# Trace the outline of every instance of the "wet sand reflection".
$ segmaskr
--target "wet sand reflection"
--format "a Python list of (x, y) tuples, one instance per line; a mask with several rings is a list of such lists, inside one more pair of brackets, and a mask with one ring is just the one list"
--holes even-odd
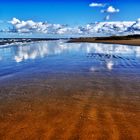
[[(139, 52), (137, 47), (133, 50), (131, 46), (122, 46), (125, 50), (125, 51), (121, 48), (119, 54), (117, 45), (114, 52), (114, 47), (110, 46), (105, 52), (108, 46), (98, 46), (91, 44), (76, 44), (71, 44), (70, 48), (64, 42), (59, 42), (63, 51), (60, 51), (58, 44), (55, 41), (56, 44), (50, 42), (51, 45), (55, 47), (48, 51), (49, 47), (43, 47), (44, 53), (41, 50), (36, 53), (32, 53), (33, 48), (26, 51), (26, 46), (22, 48), (5, 48), (6, 50), (2, 49), (0, 52), (4, 52), (0, 62), (3, 67), (0, 68), (0, 139), (5, 140), (27, 140), (25, 139), (34, 140), (81, 140), (138, 140), (140, 137), (139, 131), (140, 131), (140, 74), (139, 70), (140, 66), (138, 52)], [(12, 71), (12, 76), (7, 78), (7, 75)], [(16, 61), (15, 56), (20, 58), (21, 61)], [(36, 54), (33, 60), (32, 54)], [(35, 52), (35, 48), (39, 49), (39, 47), (35, 47), (33, 52)], [(16, 69), (19, 71), (14, 71)]]

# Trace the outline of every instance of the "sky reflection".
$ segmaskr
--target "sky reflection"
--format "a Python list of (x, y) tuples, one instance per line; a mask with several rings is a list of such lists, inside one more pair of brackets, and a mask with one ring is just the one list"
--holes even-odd
[[(26, 69), (27, 71), (26, 65), (29, 65), (32, 69), (33, 71), (37, 71), (39, 70), (53, 72), (51, 71), (60, 72), (68, 71), (71, 72), (73, 71), (78, 72), (91, 72), (104, 71), (106, 70), (111, 71), (115, 69), (116, 70), (120, 70), (125, 68), (129, 69), (130, 68), (139, 68), (140, 64), (140, 47), (123, 45), (100, 44), (86, 43), (66, 43), (62, 40), (58, 41), (39, 42), (23, 44), (18, 45), (18, 44), (0, 48), (0, 63), (2, 67), (0, 68), (0, 72), (3, 72), (4, 70), (9, 71), (14, 71), (19, 68), (23, 70)], [(21, 65), (16, 65), (19, 64)]]
[[(74, 44), (73, 42), (72, 44), (64, 43), (63, 41), (60, 41), (56, 42), (45, 42), (33, 43), (25, 45), (19, 45), (15, 54), (14, 58), (16, 62), (21, 62), (28, 59), (35, 59), (39, 57), (43, 57), (51, 55), (56, 55), (68, 52), (74, 52), (72, 51), (79, 52), (103, 54), (107, 54), (111, 57), (114, 55), (119, 55), (135, 57), (139, 57), (140, 55), (140, 47), (136, 47), (121, 45), (116, 45), (98, 44), (93, 44), (89, 43), (81, 44), (83, 43), (78, 44)], [(110, 64), (114, 62), (109, 62), (109, 65), (112, 65)]]

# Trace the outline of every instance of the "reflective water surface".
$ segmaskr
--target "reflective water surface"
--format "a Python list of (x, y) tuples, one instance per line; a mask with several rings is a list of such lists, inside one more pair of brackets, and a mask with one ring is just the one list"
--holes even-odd
[(56, 73), (67, 72), (75, 73), (82, 72), (101, 72), (103, 73), (107, 71), (110, 72), (112, 71), (117, 72), (129, 71), (138, 72), (140, 67), (140, 47), (133, 46), (119, 45), (98, 44), (86, 43), (82, 43), (76, 44), (74, 43), (70, 44), (66, 43), (63, 41), (47, 41), (49, 42), (44, 42), (32, 43), (21, 45), (13, 45), (5, 47), (0, 47), (0, 75), (1, 77), (6, 76), (12, 74), (18, 74), (19, 71), (21, 73), (20, 74), (36, 72), (36, 73), (45, 72), (51, 73), (52, 72)]
[(11, 45), (7, 46), (0, 46), (0, 139), (5, 140), (20, 140), (30, 139), (37, 140), (130, 140), (136, 140), (140, 139), (140, 90), (140, 47), (138, 46), (115, 45), (86, 43), (66, 43), (62, 40), (57, 41), (39, 42), (32, 43)]

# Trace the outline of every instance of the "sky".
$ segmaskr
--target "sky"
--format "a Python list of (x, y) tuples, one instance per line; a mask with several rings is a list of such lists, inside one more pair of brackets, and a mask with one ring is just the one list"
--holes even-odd
[(117, 21), (124, 20), (128, 21), (129, 20), (135, 20), (139, 18), (140, 8), (140, 0), (0, 0), (0, 22), (4, 21), (8, 21), (15, 17), (21, 20), (27, 20), (31, 19), (35, 21), (47, 21), (53, 23), (65, 24), (76, 25), (81, 25), (97, 21), (103, 21), (105, 16), (106, 16), (106, 13), (101, 13), (101, 10), (105, 9), (105, 7), (91, 7), (88, 5), (94, 2), (95, 3), (99, 3), (106, 4), (106, 8), (108, 6), (112, 6), (120, 10), (118, 13), (115, 13), (111, 15), (111, 19), (109, 20)]
[[(47, 28), (48, 24), (44, 27), (43, 23), (45, 22), (53, 24), (68, 25), (71, 27), (82, 26), (86, 25), (89, 23), (108, 21), (135, 21), (140, 18), (140, 0), (0, 0), (0, 30), (3, 37), (3, 31), (9, 30), (9, 27), (14, 27), (16, 30), (16, 32), (21, 32), (23, 33), (28, 31), (28, 33), (36, 31), (41, 30), (41, 32), (46, 33), (50, 32), (49, 30), (54, 33), (54, 29), (57, 28), (58, 33), (66, 32), (70, 32), (68, 28), (63, 27), (62, 26), (60, 31), (60, 27), (55, 27), (58, 25), (55, 25), (52, 27)], [(140, 21), (137, 27), (132, 28), (138, 30), (139, 30), (140, 26)], [(131, 25), (123, 25), (127, 27), (129, 31)], [(119, 27), (122, 25), (117, 25), (121, 30), (125, 27)], [(42, 22), (41, 25), (38, 25), (38, 22)], [(110, 28), (110, 25), (108, 25), (108, 28)], [(73, 29), (71, 29), (71, 32), (73, 32)], [(75, 33), (76, 31), (78, 29), (75, 29)], [(15, 21), (12, 19), (15, 18)], [(79, 33), (81, 32), (80, 30)]]

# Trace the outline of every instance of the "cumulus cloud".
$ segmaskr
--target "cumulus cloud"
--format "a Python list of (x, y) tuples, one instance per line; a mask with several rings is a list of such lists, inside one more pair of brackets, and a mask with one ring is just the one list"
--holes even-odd
[(132, 26), (130, 26), (127, 30), (127, 31), (132, 32), (139, 32), (140, 30), (140, 18), (138, 19), (137, 20)]
[[(25, 34), (31, 34), (29, 33), (37, 34), (54, 35), (60, 35), (67, 36), (67, 35), (71, 37), (76, 36), (94, 36), (98, 34), (103, 35), (114, 35), (127, 34), (131, 34), (136, 33), (140, 34), (140, 19), (139, 19), (136, 21), (120, 22), (122, 21), (111, 22), (107, 21), (103, 22), (96, 22), (91, 24), (83, 25), (84, 26), (71, 27), (67, 25), (56, 24), (52, 24), (47, 22), (37, 22), (30, 20), (24, 21), (18, 20), (20, 19), (13, 18), (11, 22), (10, 23), (12, 24), (13, 28), (10, 28), (8, 32), (12, 33), (16, 33), (20, 34), (24, 33)], [(111, 15), (109, 14), (108, 13), (104, 20), (109, 20)]]
[(91, 7), (104, 7), (106, 5), (102, 3), (95, 3), (93, 2), (88, 5)]
[(115, 8), (112, 6), (111, 5), (109, 6), (108, 7), (107, 6), (108, 4), (101, 3), (97, 3), (93, 2), (89, 4), (90, 7), (107, 7), (107, 8), (106, 9), (102, 9), (101, 12), (101, 13), (105, 13), (109, 14), (105, 16), (104, 20), (109, 20), (110, 19), (110, 15), (116, 13), (120, 12), (120, 10), (116, 8)]
[(35, 22), (31, 20), (23, 21), (18, 20), (20, 19), (13, 18), (12, 21), (9, 22), (13, 25), (13, 29), (11, 29), (15, 32), (22, 33), (32, 33), (36, 32), (41, 33), (49, 33), (47, 34), (52, 33), (50, 34), (55, 33), (53, 34), (57, 33), (58, 30), (62, 28), (66, 27), (66, 25), (55, 24), (51, 24), (46, 22)]
[(106, 15), (108, 16), (105, 16), (104, 21), (105, 19), (105, 21), (110, 19), (110, 15)]
[(20, 23), (20, 19), (19, 21), (18, 19), (14, 17), (11, 22), (10, 20), (9, 23), (13, 24), (17, 24)]
[(120, 12), (120, 10), (113, 7), (114, 6), (110, 6), (105, 10), (101, 10), (102, 13), (116, 13)]
[(99, 33), (105, 35), (113, 35), (122, 34), (126, 33), (128, 28), (132, 26), (135, 22), (97, 22), (99, 23), (89, 24), (85, 27), (86, 31), (86, 33), (91, 34), (95, 33)]

